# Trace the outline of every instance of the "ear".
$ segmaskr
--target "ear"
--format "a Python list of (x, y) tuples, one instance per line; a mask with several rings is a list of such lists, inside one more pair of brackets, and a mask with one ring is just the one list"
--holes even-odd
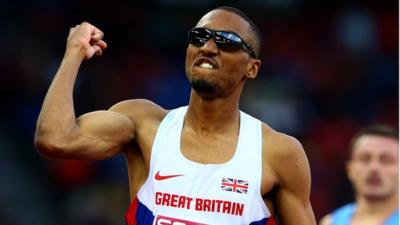
[(353, 180), (353, 171), (352, 166), (353, 168), (353, 162), (351, 160), (350, 158), (350, 160), (346, 162), (346, 171), (348, 179), (351, 181)]
[(261, 64), (261, 60), (259, 59), (250, 59), (247, 65), (247, 78), (252, 79), (256, 78), (258, 74)]

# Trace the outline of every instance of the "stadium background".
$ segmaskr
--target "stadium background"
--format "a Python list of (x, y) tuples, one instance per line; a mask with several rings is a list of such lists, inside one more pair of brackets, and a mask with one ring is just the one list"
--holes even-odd
[(349, 139), (359, 127), (374, 123), (383, 123), (398, 127), (398, 77), (398, 1), (346, 1), (264, 0), (242, 1), (192, 0), (125, 1), (51, 0), (28, 1), (15, 0), (0, 2), (0, 92), (2, 107), (0, 114), (0, 224), (13, 225), (105, 225), (124, 224), (123, 217), (129, 201), (126, 169), (123, 156), (100, 162), (68, 161), (48, 161), (39, 156), (33, 146), (35, 123), (45, 93), (63, 55), (69, 28), (83, 21), (89, 21), (105, 31), (105, 40), (109, 46), (102, 56), (84, 63), (81, 69), (75, 91), (76, 110), (78, 115), (92, 110), (105, 109), (119, 101), (130, 98), (147, 98), (168, 109), (187, 104), (189, 87), (184, 74), (184, 62), (187, 32), (205, 12), (219, 5), (230, 5), (238, 7), (247, 13), (259, 27), (263, 35), (262, 70), (256, 81), (248, 82), (241, 100), (241, 108), (266, 122), (276, 129), (294, 136), (302, 142), (308, 156), (312, 172), (312, 190), (311, 199), (317, 219), (339, 205), (352, 200), (352, 191), (344, 173), (344, 164), (347, 156)]

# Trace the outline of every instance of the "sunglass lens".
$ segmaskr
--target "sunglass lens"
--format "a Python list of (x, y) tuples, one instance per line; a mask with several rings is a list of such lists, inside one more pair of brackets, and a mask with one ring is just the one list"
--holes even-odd
[(189, 36), (189, 42), (194, 45), (199, 47), (201, 46), (208, 41), (211, 37), (211, 35), (206, 29), (202, 28), (195, 28), (191, 30), (190, 29)]
[(204, 45), (209, 39), (213, 38), (219, 49), (223, 51), (230, 52), (235, 52), (240, 50), (244, 48), (243, 44), (243, 40), (240, 37), (233, 33), (224, 31), (214, 31), (204, 28), (198, 27), (190, 30), (188, 35), (189, 43), (195, 46), (200, 47)]
[(217, 45), (221, 50), (225, 51), (234, 52), (239, 50), (242, 48), (241, 43), (241, 39), (235, 35), (231, 33), (227, 32), (218, 32), (215, 38)]

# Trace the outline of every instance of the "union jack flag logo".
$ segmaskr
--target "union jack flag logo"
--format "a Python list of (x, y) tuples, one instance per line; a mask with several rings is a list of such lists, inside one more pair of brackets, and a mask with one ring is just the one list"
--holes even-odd
[(221, 187), (222, 190), (226, 191), (239, 193), (244, 194), (246, 194), (248, 190), (248, 181), (236, 179), (228, 178), (222, 178)]

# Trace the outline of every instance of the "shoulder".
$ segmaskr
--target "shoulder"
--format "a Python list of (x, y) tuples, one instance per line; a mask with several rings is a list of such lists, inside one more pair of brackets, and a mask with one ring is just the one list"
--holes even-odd
[(355, 209), (356, 205), (354, 203), (351, 203), (344, 205), (336, 209), (332, 212), (331, 213), (326, 215), (320, 220), (319, 225), (323, 225), (342, 224), (346, 224), (349, 219), (350, 219)]
[(263, 192), (266, 198), (272, 199), (273, 203), (276, 208), (279, 219), (285, 224), (315, 224), (315, 219), (310, 202), (311, 180), (311, 176), (309, 164), (304, 149), (297, 139), (286, 134), (276, 131), (263, 123), (263, 166), (262, 177), (265, 188)]
[(354, 203), (349, 203), (347, 204), (342, 206), (336, 209), (331, 213), (331, 217), (333, 218), (337, 216), (341, 216), (339, 217), (346, 216), (350, 216), (354, 213), (356, 206), (356, 204)]
[(330, 214), (327, 214), (329, 215), (325, 215), (324, 218), (323, 216), (318, 225), (331, 225), (332, 218)]
[(304, 150), (300, 142), (295, 138), (286, 134), (277, 131), (265, 124), (262, 125), (263, 141), (263, 179), (269, 176), (274, 178), (273, 180), (274, 186), (279, 187), (279, 190), (286, 190), (300, 197), (303, 202), (308, 202), (311, 185), (311, 174), (308, 160)]
[(112, 106), (109, 110), (120, 113), (126, 116), (132, 120), (136, 125), (142, 121), (151, 120), (161, 121), (165, 116), (169, 112), (160, 106), (149, 100), (143, 99), (131, 99), (129, 100), (122, 101)]
[(279, 149), (281, 153), (288, 153), (287, 151), (293, 151), (303, 150), (301, 143), (295, 138), (291, 136), (277, 131), (267, 125), (268, 124), (262, 123), (262, 128), (264, 144), (267, 145), (275, 150)]
[[(263, 150), (264, 154), (263, 155), (269, 163), (276, 164), (276, 166), (281, 165), (283, 166), (284, 162), (289, 163), (303, 162), (306, 161), (308, 167), (308, 162), (302, 145), (297, 139), (291, 136), (277, 131), (265, 124), (262, 125), (263, 141)], [(286, 164), (285, 167), (289, 166)], [(298, 166), (297, 164), (294, 166)]]

